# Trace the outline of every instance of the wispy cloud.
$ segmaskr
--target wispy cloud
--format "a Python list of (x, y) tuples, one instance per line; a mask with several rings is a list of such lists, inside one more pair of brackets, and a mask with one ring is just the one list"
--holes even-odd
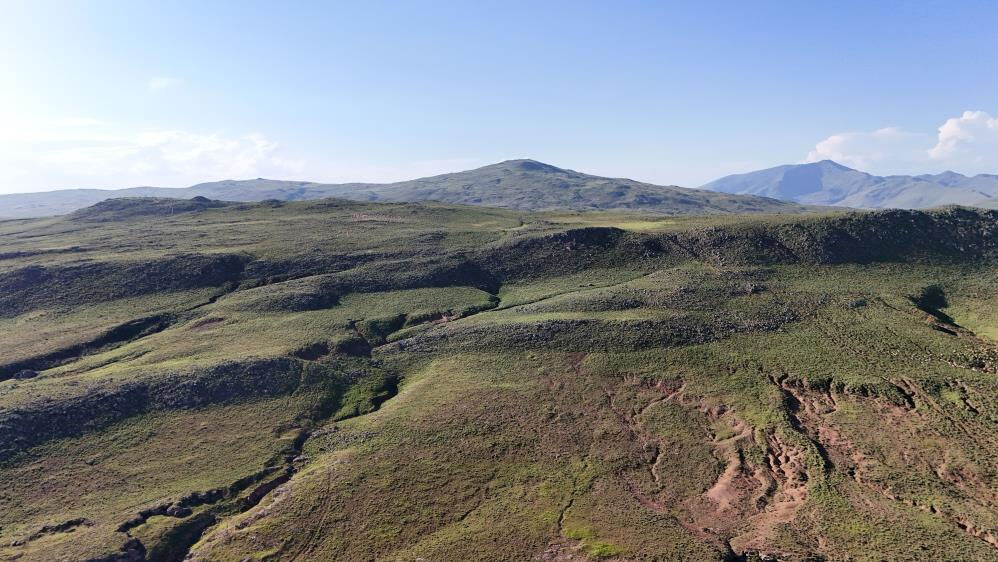
[(147, 88), (152, 91), (159, 91), (176, 86), (180, 82), (176, 79), (171, 77), (161, 76), (151, 77), (147, 82)]
[(848, 132), (834, 134), (819, 142), (806, 158), (809, 162), (830, 159), (848, 166), (877, 173), (919, 173), (951, 169), (965, 173), (998, 172), (998, 119), (983, 111), (965, 111), (961, 116), (948, 119), (938, 127), (937, 133), (904, 131), (893, 126), (872, 131)]
[(925, 148), (931, 141), (931, 135), (907, 132), (894, 127), (888, 127), (868, 132), (845, 132), (832, 135), (816, 144), (815, 148), (808, 153), (806, 161), (811, 162), (823, 160), (832, 160), (851, 167), (865, 170), (886, 164), (898, 164), (915, 162), (926, 159)]
[(0, 117), (0, 192), (69, 187), (123, 187), (137, 185), (183, 186), (211, 179), (298, 176), (302, 171), (304, 162), (284, 155), (277, 143), (258, 132), (235, 134), (166, 129), (130, 130), (86, 119), (66, 119), (33, 123)]
[(359, 181), (380, 182), (396, 181), (466, 169), (488, 163), (475, 159), (454, 159), (375, 162), (332, 155), (310, 160), (291, 153), (268, 135), (260, 132), (231, 133), (220, 131), (150, 128), (133, 129), (87, 117), (44, 119), (12, 113), (0, 113), (0, 193), (10, 193), (80, 187), (118, 188), (148, 185), (159, 186), (187, 186), (206, 181), (263, 177), (282, 179), (302, 179), (334, 183)]

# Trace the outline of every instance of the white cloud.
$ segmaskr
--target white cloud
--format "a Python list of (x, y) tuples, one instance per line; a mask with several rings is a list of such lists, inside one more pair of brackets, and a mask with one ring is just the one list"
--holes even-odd
[(0, 192), (14, 192), (73, 187), (126, 187), (139, 185), (184, 186), (208, 180), (265, 176), (285, 178), (299, 175), (303, 170), (303, 162), (283, 155), (278, 145), (259, 132), (234, 135), (176, 130), (124, 130), (91, 120), (77, 119), (32, 123), (0, 117)]
[(850, 167), (866, 170), (885, 164), (917, 161), (923, 155), (925, 143), (929, 140), (926, 135), (906, 132), (894, 127), (888, 127), (869, 132), (852, 132), (835, 134), (818, 143), (808, 155), (806, 161), (811, 162), (829, 159)]
[(86, 117), (43, 119), (17, 114), (0, 112), (0, 194), (84, 187), (115, 188), (142, 186), (180, 187), (208, 181), (262, 177), (281, 179), (299, 179), (333, 183), (399, 181), (476, 167), (488, 162), (465, 159), (394, 161), (390, 163), (366, 161), (356, 157), (324, 156), (310, 160), (290, 154), (267, 135), (257, 132), (233, 134), (172, 129), (130, 129)]
[(939, 127), (937, 134), (905, 131), (895, 127), (884, 128), (868, 132), (849, 132), (835, 134), (821, 141), (808, 153), (806, 161), (811, 162), (829, 159), (854, 168), (879, 174), (939, 172), (947, 168), (970, 174), (983, 172), (998, 173), (998, 119), (983, 111), (965, 111), (961, 116), (948, 119)]
[(962, 116), (948, 119), (938, 130), (937, 144), (928, 151), (929, 156), (936, 160), (950, 160), (954, 159), (967, 160), (994, 165), (998, 165), (998, 119), (983, 111), (965, 111)]
[(162, 90), (174, 86), (178, 83), (178, 80), (170, 77), (160, 76), (153, 77), (148, 80), (147, 85), (148, 89), (155, 91)]

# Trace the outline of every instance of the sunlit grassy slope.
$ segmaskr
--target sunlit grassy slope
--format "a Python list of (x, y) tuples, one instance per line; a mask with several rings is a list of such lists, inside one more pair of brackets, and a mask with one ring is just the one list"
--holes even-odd
[(665, 218), (628, 213), (532, 213), (431, 204), (367, 204), (330, 200), (303, 203), (199, 204), (177, 213), (159, 203), (134, 200), (58, 218), (0, 223), (0, 560), (748, 560), (993, 560), (998, 554), (998, 239), (998, 214), (965, 209), (844, 215)]

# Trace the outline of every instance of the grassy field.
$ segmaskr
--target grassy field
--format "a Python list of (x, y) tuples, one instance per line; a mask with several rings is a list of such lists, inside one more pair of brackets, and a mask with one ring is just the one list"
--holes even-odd
[(667, 218), (629, 213), (532, 213), (432, 204), (367, 204), (331, 200), (218, 206), (164, 215), (140, 200), (59, 218), (0, 222), (0, 559), (8, 560), (802, 560), (994, 560), (998, 549), (998, 214), (964, 209), (843, 215)]

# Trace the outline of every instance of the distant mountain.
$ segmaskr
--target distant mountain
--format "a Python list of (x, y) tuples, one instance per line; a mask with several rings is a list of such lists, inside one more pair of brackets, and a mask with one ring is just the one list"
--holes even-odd
[(389, 184), (324, 184), (309, 182), (260, 179), (242, 181), (230, 180), (200, 184), (186, 188), (141, 187), (118, 190), (79, 189), (26, 194), (0, 195), (0, 218), (19, 218), (65, 214), (110, 198), (133, 197), (158, 197), (189, 198), (197, 196), (230, 201), (303, 200), (336, 197), (365, 201), (411, 202), (426, 201), (501, 207), (522, 210), (600, 210), (631, 209), (673, 214), (760, 213), (801, 212), (808, 210), (805, 206), (753, 195), (734, 195), (673, 186), (660, 186), (627, 179), (599, 177), (557, 167), (532, 160), (511, 160), (472, 170)]
[(970, 177), (951, 171), (933, 175), (908, 176), (904, 175), (876, 176), (846, 167), (830, 160), (812, 163), (780, 166), (753, 172), (727, 176), (706, 184), (701, 188), (725, 193), (760, 195), (804, 204), (841, 206), (859, 208), (900, 208), (921, 209), (953, 204), (993, 208), (998, 208), (998, 175), (982, 174)]

